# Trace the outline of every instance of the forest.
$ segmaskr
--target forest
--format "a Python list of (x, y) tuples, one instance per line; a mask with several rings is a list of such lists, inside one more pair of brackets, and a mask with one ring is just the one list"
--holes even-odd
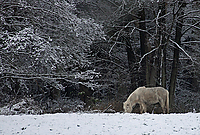
[[(200, 17), (200, 1), (196, 0), (0, 0), (0, 114), (34, 114), (76, 112), (82, 111), (115, 112), (123, 112), (122, 104), (130, 94), (137, 88), (142, 86), (149, 87), (161, 86), (165, 88), (169, 91), (170, 103), (170, 112), (178, 113), (193, 112), (200, 112)], [(155, 111), (159, 112), (159, 105), (153, 107)]]

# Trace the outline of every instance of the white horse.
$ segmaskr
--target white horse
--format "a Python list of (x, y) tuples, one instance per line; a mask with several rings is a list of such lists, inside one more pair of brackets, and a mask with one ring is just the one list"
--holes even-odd
[(153, 87), (149, 88), (143, 87), (139, 87), (132, 93), (130, 95), (127, 99), (123, 104), (123, 107), (126, 113), (131, 113), (133, 108), (134, 108), (136, 104), (139, 104), (140, 106), (140, 113), (147, 112), (147, 106), (150, 105), (154, 104), (159, 103), (162, 109), (163, 113), (169, 113), (169, 94), (168, 90), (167, 90), (162, 87)]

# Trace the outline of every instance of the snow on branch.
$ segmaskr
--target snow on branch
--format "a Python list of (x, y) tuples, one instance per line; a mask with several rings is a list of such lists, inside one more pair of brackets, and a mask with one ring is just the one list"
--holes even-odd
[(146, 56), (159, 49), (160, 46), (157, 47), (143, 55), (139, 62), (137, 63), (141, 64), (142, 61)]
[(184, 49), (180, 47), (178, 43), (177, 43), (171, 39), (168, 39), (173, 43), (182, 51), (183, 51), (183, 52), (192, 62), (193, 64), (194, 62), (192, 58)]

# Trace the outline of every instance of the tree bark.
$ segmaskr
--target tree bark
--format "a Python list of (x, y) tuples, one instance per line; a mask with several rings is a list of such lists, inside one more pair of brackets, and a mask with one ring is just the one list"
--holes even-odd
[[(169, 93), (170, 102), (170, 106), (171, 108), (174, 103), (174, 99), (176, 84), (178, 69), (179, 57), (179, 49), (175, 44), (174, 53), (172, 67), (170, 82)], [(179, 2), (180, 8), (179, 13), (178, 11), (177, 17), (179, 17), (178, 21), (176, 23), (176, 28), (175, 41), (179, 46), (181, 43), (182, 28), (183, 24), (182, 26), (183, 20), (182, 16), (181, 18), (180, 16), (184, 14), (184, 9), (183, 9), (185, 6), (185, 2), (184, 4), (183, 0)]]
[(131, 43), (130, 42), (130, 38), (128, 37), (123, 37), (124, 42), (126, 46), (127, 55), (129, 68), (130, 75), (131, 81), (131, 89), (134, 90), (137, 88), (136, 84), (136, 80), (134, 72), (134, 67), (136, 60), (135, 54), (134, 53), (132, 49)]
[[(159, 22), (161, 23), (159, 24), (161, 28), (160, 29), (160, 35), (163, 35), (159, 38), (163, 38), (161, 40), (161, 46), (162, 44), (161, 49), (161, 86), (165, 88), (166, 88), (166, 33), (165, 35), (166, 28), (165, 23), (166, 25), (166, 20), (164, 17), (162, 18), (161, 18)], [(162, 1), (160, 1), (159, 6), (159, 10), (161, 10), (161, 12), (160, 16), (163, 16), (166, 14), (166, 1), (164, 0)]]
[[(150, 47), (148, 47), (147, 36), (146, 31), (145, 33), (146, 28), (145, 17), (145, 11), (143, 7), (139, 12), (139, 14), (138, 12), (140, 18), (139, 19), (139, 29), (141, 29), (141, 31), (139, 31), (140, 37), (140, 43), (141, 57), (147, 53), (149, 50), (150, 52)], [(140, 69), (142, 69), (141, 78), (139, 84), (140, 86), (149, 85), (150, 83), (150, 68), (148, 62), (148, 57), (150, 56), (146, 56), (142, 62), (141, 64), (142, 68)]]

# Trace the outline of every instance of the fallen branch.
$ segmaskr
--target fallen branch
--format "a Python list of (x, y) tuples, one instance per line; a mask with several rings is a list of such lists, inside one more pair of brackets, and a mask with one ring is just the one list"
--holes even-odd
[(113, 106), (111, 105), (109, 105), (103, 112), (104, 114), (107, 110), (108, 111), (109, 108)]

